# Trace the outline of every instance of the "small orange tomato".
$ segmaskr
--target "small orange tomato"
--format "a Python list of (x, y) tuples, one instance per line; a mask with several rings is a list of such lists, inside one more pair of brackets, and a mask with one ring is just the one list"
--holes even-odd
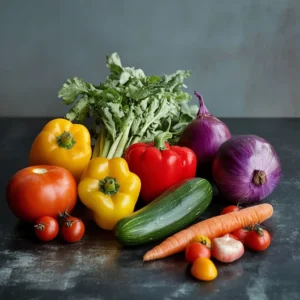
[(210, 281), (216, 278), (218, 274), (217, 268), (215, 266), (211, 259), (203, 257), (200, 257), (193, 262), (191, 269), (191, 273), (196, 279), (204, 281)]

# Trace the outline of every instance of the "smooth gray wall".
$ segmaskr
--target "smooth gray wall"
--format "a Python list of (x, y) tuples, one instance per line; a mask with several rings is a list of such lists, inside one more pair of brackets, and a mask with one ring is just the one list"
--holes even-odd
[(120, 54), (123, 64), (141, 68), (148, 74), (170, 73), (180, 69), (190, 69), (193, 75), (186, 83), (191, 94), (195, 88), (202, 94), (211, 113), (221, 117), (253, 117), (300, 117), (300, 0), (187, 0), (183, 1), (167, 0), (87, 1), (61, 0), (42, 1), (0, 0), (0, 116), (56, 116), (64, 114), (67, 109), (57, 97), (58, 90), (67, 78), (77, 76), (96, 84), (108, 75), (105, 63), (105, 56), (110, 53), (116, 51)]

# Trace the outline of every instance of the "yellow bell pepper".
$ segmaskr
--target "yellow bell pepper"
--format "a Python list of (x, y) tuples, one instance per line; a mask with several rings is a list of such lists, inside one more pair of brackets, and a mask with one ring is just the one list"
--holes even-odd
[(87, 166), (91, 158), (92, 151), (90, 134), (88, 130), (84, 125), (78, 124), (74, 124), (66, 119), (58, 118), (50, 121), (43, 127), (42, 131), (38, 134), (33, 143), (30, 152), (29, 165), (40, 165), (44, 164), (49, 165), (54, 165), (63, 167), (71, 172), (78, 182), (84, 170)]
[(115, 158), (109, 159), (101, 157), (94, 157), (90, 162), (82, 175), (82, 177), (78, 185), (78, 194), (81, 201), (84, 205), (92, 211), (93, 219), (101, 229), (112, 230), (117, 222), (122, 218), (125, 217), (133, 212), (140, 193), (141, 186), (141, 182), (138, 176), (130, 171), (126, 160), (122, 158)]

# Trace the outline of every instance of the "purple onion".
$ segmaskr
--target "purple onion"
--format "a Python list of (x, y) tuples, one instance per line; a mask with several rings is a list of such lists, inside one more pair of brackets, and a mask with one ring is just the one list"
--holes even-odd
[(253, 135), (239, 135), (231, 138), (221, 145), (213, 163), (213, 179), (222, 196), (228, 200), (235, 203), (256, 202), (260, 201), (267, 197), (276, 187), (279, 184), (281, 175), (281, 165), (277, 154), (272, 145), (263, 138)]
[(221, 121), (208, 112), (207, 108), (201, 95), (195, 91), (194, 93), (198, 97), (200, 106), (198, 111), (197, 118), (192, 121), (184, 130), (179, 140), (178, 144), (189, 148), (193, 150), (196, 155), (197, 159), (197, 173), (205, 177), (207, 176), (211, 176), (212, 166), (213, 161), (217, 151), (222, 143), (231, 137), (231, 134), (227, 126)]

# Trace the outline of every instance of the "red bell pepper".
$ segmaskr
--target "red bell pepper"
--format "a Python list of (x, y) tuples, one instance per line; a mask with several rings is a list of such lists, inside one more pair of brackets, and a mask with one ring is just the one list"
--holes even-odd
[(141, 142), (133, 144), (126, 149), (124, 157), (128, 164), (130, 171), (138, 175), (141, 181), (141, 190), (140, 194), (142, 199), (147, 203), (152, 201), (170, 187), (180, 182), (181, 180), (195, 177), (196, 173), (197, 158), (194, 152), (190, 149), (186, 147), (175, 146), (171, 146), (165, 141), (173, 136), (168, 132), (164, 132), (159, 134), (155, 137), (154, 142), (146, 143)]

